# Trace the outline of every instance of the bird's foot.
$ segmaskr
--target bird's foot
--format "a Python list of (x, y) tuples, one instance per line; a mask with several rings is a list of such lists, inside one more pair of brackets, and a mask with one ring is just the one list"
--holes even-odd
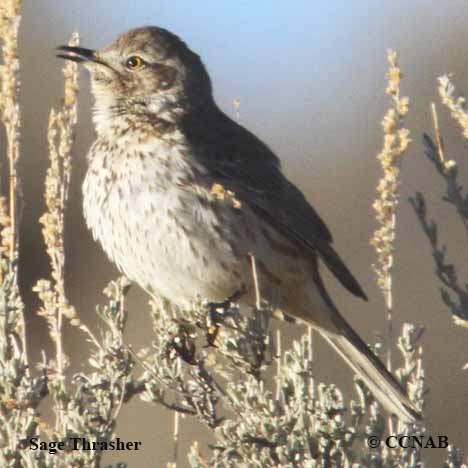
[(177, 355), (181, 358), (188, 364), (193, 365), (197, 365), (196, 352), (196, 347), (195, 340), (196, 336), (190, 328), (181, 323), (178, 323), (178, 332), (172, 336), (167, 348), (167, 357), (173, 357)]
[(233, 304), (237, 302), (246, 292), (245, 286), (235, 292), (222, 302), (211, 302), (207, 304), (208, 313), (206, 319), (205, 327), (207, 331), (206, 335), (207, 347), (216, 347), (215, 342), (219, 332), (219, 324), (223, 322), (222, 318), (227, 310), (231, 308)]

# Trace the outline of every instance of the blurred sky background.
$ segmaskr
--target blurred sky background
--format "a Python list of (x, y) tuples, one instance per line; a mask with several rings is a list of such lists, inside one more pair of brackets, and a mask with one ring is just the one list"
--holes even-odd
[[(468, 90), (468, 4), (466, 0), (358, 1), (281, 1), (111, 0), (25, 0), (21, 30), (22, 96), (24, 128), (22, 170), (26, 203), (24, 213), (22, 245), (22, 288), (31, 310), (39, 306), (29, 288), (47, 272), (47, 260), (42, 250), (38, 217), (43, 210), (42, 193), (47, 160), (46, 132), (49, 107), (59, 104), (62, 94), (61, 64), (54, 56), (54, 47), (67, 42), (72, 31), (80, 31), (83, 47), (99, 48), (127, 29), (144, 25), (159, 25), (181, 36), (202, 57), (212, 77), (217, 103), (233, 117), (233, 98), (241, 99), (240, 122), (262, 138), (282, 158), (286, 174), (302, 189), (332, 229), (336, 247), (369, 294), (369, 304), (353, 299), (333, 281), (327, 281), (338, 305), (368, 343), (384, 329), (384, 306), (371, 266), (375, 258), (368, 241), (376, 225), (371, 207), (380, 171), (375, 156), (380, 150), (382, 137), (380, 122), (389, 102), (385, 96), (386, 49), (396, 48), (405, 75), (401, 90), (412, 99), (407, 124), (414, 142), (405, 156), (395, 269), (395, 331), (406, 321), (426, 325), (423, 342), (427, 383), (430, 388), (425, 413), (429, 433), (448, 435), (450, 442), (468, 450), (468, 371), (461, 371), (468, 358), (468, 331), (454, 326), (441, 300), (429, 246), (406, 199), (417, 190), (425, 195), (431, 215), (439, 224), (440, 233), (462, 281), (467, 278), (468, 239), (452, 209), (442, 201), (443, 184), (422, 154), (421, 133), (432, 130), (429, 109), (430, 101), (437, 100), (436, 77), (451, 71), (460, 92)], [(100, 290), (117, 274), (85, 228), (81, 212), (81, 184), (85, 169), (85, 155), (93, 137), (90, 108), (92, 102), (86, 73), (82, 71), (79, 119), (70, 211), (67, 220), (67, 241), (69, 295), (86, 323), (94, 323), (94, 304), (105, 301)], [(171, 454), (172, 417), (165, 411), (136, 402), (124, 409), (117, 435), (130, 440), (143, 440), (144, 451), (124, 454), (130, 467), (164, 466)], [(126, 337), (137, 348), (152, 340), (146, 295), (132, 288), (129, 305), (131, 319)], [(346, 366), (320, 343), (316, 353), (317, 379), (339, 384), (351, 395), (351, 375)], [(467, 148), (455, 124), (439, 104), (439, 113), (448, 156), (458, 160), (461, 182), (468, 178)], [(33, 350), (37, 351), (49, 343), (45, 323), (31, 314), (29, 331)], [(206, 431), (183, 419), (181, 457), (193, 440), (206, 440)], [(86, 352), (86, 342), (74, 330), (67, 332), (68, 349), (76, 364)], [(444, 453), (436, 448), (425, 452), (428, 467), (439, 466)], [(290, 337), (298, 336), (302, 329), (287, 327)]]

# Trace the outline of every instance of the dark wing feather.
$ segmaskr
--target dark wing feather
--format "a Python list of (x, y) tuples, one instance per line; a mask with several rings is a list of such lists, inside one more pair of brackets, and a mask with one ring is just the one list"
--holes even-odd
[[(323, 261), (344, 287), (357, 296), (367, 299), (360, 285), (332, 247), (332, 236), (328, 228), (313, 207), (309, 204), (300, 190), (287, 180), (281, 170), (279, 160), (269, 148), (251, 133), (220, 112), (202, 127), (196, 125), (188, 126), (187, 130), (197, 158), (209, 169), (214, 179), (219, 181), (226, 189), (233, 191), (242, 202), (247, 204), (275, 228), (307, 249), (318, 252)], [(211, 131), (207, 134), (208, 127)]]

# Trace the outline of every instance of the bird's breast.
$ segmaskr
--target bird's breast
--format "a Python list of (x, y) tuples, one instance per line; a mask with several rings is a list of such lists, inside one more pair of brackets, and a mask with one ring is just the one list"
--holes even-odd
[(247, 222), (237, 200), (220, 185), (207, 181), (203, 168), (193, 165), (187, 147), (159, 143), (149, 147), (131, 150), (111, 142), (101, 143), (97, 142), (90, 151), (88, 172), (83, 185), (85, 219), (94, 236), (102, 245), (107, 254), (129, 278), (139, 283), (144, 289), (161, 294), (176, 303), (192, 299), (198, 294), (209, 298), (221, 300), (231, 294), (245, 282), (246, 259), (249, 247), (240, 235)]

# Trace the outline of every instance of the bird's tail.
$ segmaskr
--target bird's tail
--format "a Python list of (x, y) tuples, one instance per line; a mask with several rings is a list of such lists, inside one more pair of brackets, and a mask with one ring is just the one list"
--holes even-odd
[(378, 358), (369, 348), (335, 308), (333, 320), (337, 332), (332, 332), (320, 329), (322, 335), (342, 357), (345, 361), (364, 382), (375, 397), (385, 409), (394, 414), (402, 421), (406, 423), (414, 423), (422, 417), (399, 383)]

